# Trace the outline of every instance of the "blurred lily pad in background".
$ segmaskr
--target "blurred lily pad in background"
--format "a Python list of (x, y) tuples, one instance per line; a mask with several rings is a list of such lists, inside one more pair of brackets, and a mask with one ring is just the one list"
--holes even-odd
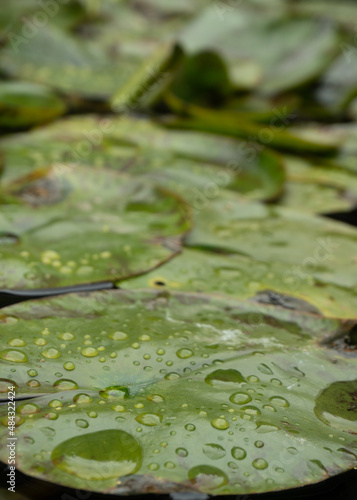
[[(113, 495), (178, 494), (246, 495), (287, 490), (315, 483), (357, 467), (356, 412), (357, 210), (357, 71), (356, 5), (353, 1), (257, 0), (235, 1), (93, 0), (45, 1), (3, 0), (0, 22), (0, 301), (34, 299), (2, 309), (0, 317), (0, 391), (5, 403), (9, 385), (16, 389), (17, 472), (42, 480), (49, 497), (51, 485)], [(8, 463), (6, 406), (1, 406), (0, 459)], [(32, 500), (40, 497), (23, 490), (16, 493)], [(41, 299), (44, 295), (61, 293), (61, 297)], [(77, 285), (88, 292), (72, 294)]]

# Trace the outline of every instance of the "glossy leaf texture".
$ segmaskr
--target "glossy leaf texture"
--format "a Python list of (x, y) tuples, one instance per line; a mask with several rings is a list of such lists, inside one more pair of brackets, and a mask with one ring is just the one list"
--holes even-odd
[[(192, 490), (217, 494), (243, 494), (292, 487), (321, 480), (356, 465), (356, 420), (354, 399), (357, 388), (355, 377), (356, 359), (343, 349), (334, 348), (335, 340), (347, 335), (354, 325), (304, 312), (246, 302), (211, 299), (202, 295), (111, 291), (84, 295), (71, 295), (13, 306), (2, 311), (2, 328), (7, 334), (2, 338), (0, 353), (4, 376), (0, 386), (6, 393), (11, 383), (21, 395), (43, 395), (35, 399), (24, 399), (17, 407), (17, 467), (28, 474), (70, 487), (108, 493), (132, 493), (186, 491)], [(0, 433), (7, 433), (7, 419), (3, 418)]]

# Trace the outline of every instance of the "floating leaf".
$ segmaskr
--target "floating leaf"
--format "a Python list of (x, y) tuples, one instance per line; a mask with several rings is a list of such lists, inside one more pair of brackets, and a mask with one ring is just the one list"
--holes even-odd
[(189, 226), (186, 218), (182, 219), (187, 207), (183, 201), (175, 195), (141, 180), (107, 170), (96, 171), (82, 166), (69, 167), (65, 173), (55, 167), (38, 171), (7, 186), (7, 194), (3, 194), (3, 201), (0, 218), (0, 273), (0, 287), (5, 288), (47, 288), (92, 282), (109, 281), (149, 270), (172, 256), (180, 250), (180, 238)]
[(40, 124), (57, 118), (66, 113), (66, 106), (63, 100), (44, 86), (29, 83), (19, 82), (0, 82), (0, 127), (6, 129), (11, 129), (31, 126)]
[[(0, 353), (3, 369), (2, 391), (7, 392), (9, 385), (14, 385), (18, 394), (45, 394), (41, 397), (22, 400), (17, 406), (17, 469), (35, 477), (73, 488), (116, 494), (183, 491), (193, 490), (218, 494), (247, 494), (295, 487), (315, 482), (355, 466), (357, 458), (354, 413), (346, 413), (347, 400), (331, 412), (338, 421), (338, 427), (328, 419), (339, 393), (355, 391), (354, 371), (357, 360), (331, 348), (329, 339), (345, 333), (347, 329), (338, 321), (277, 307), (209, 299), (203, 296), (186, 294), (166, 296), (145, 292), (131, 293), (117, 291), (95, 293), (88, 296), (71, 295), (17, 305), (3, 310), (2, 325), (10, 344), (2, 336)], [(7, 436), (7, 419), (3, 418), (0, 433)], [(27, 359), (20, 360), (20, 353), (26, 348)], [(2, 448), (1, 457), (7, 456), (7, 448)]]

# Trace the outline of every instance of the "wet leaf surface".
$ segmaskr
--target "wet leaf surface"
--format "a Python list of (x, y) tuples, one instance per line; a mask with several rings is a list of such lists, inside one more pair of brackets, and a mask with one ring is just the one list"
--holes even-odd
[(184, 294), (164, 295), (142, 291), (130, 292), (112, 291), (82, 295), (71, 295), (12, 306), (2, 311), (3, 326), (12, 345), (3, 342), (0, 353), (7, 373), (1, 385), (7, 390), (8, 383), (15, 383), (19, 394), (45, 394), (39, 398), (23, 400), (17, 407), (18, 467), (28, 474), (67, 486), (111, 493), (165, 492), (193, 490), (212, 493), (237, 494), (266, 491), (319, 481), (356, 464), (356, 446), (353, 415), (344, 408), (334, 410), (339, 426), (325, 419), (336, 387), (348, 394), (355, 389), (354, 371), (356, 360), (328, 347), (322, 347), (319, 341), (346, 329), (341, 322), (284, 308), (225, 300), (209, 299), (205, 296)]

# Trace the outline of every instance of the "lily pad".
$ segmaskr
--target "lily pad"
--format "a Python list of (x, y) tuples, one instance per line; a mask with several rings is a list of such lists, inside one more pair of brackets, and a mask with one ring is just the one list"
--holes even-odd
[(357, 231), (349, 226), (322, 218), (278, 207), (247, 203), (226, 191), (215, 199), (206, 201), (200, 209), (194, 210), (194, 228), (186, 239), (186, 246), (229, 253), (236, 253), (270, 265), (289, 266), (289, 271), (280, 273), (283, 285), (293, 290), (299, 289), (302, 283), (324, 286), (331, 285), (348, 290), (351, 294), (351, 300), (354, 300), (357, 284), (356, 246)]
[(197, 292), (215, 296), (226, 296), (243, 300), (262, 300), (262, 292), (266, 295), (268, 300), (273, 293), (282, 295), (290, 300), (300, 299), (309, 304), (311, 310), (319, 311), (328, 317), (351, 318), (356, 316), (355, 304), (356, 298), (354, 288), (343, 287), (326, 279), (324, 283), (314, 278), (314, 274), (309, 275), (297, 266), (293, 267), (289, 264), (273, 260), (266, 263), (248, 256), (232, 254), (228, 255), (220, 255), (216, 253), (200, 250), (185, 248), (181, 254), (158, 268), (141, 276), (122, 281), (117, 285), (122, 289), (135, 289), (150, 288), (163, 291), (174, 291)]
[(111, 281), (146, 271), (158, 265), (179, 252), (181, 237), (189, 227), (188, 219), (182, 215), (187, 207), (180, 198), (145, 181), (109, 170), (96, 171), (82, 166), (75, 166), (63, 175), (59, 175), (55, 168), (44, 169), (10, 184), (2, 192), (0, 247), (0, 287), (5, 288), (47, 288), (92, 282)]
[(245, 142), (198, 132), (170, 131), (147, 120), (126, 117), (101, 119), (90, 115), (90, 117), (70, 117), (26, 134), (20, 134), (4, 138), (0, 143), (4, 154), (6, 167), (1, 180), (5, 184), (20, 175), (25, 175), (48, 164), (56, 163), (56, 168), (59, 173), (68, 171), (70, 165), (83, 164), (98, 167), (103, 166), (125, 171), (133, 175), (148, 176), (158, 184), (178, 192), (190, 201), (199, 192), (212, 194), (224, 187), (239, 192), (252, 199), (259, 200), (274, 200), (282, 193), (285, 180), (285, 172), (280, 157), (269, 151), (256, 151), (253, 158), (250, 146)]
[[(291, 488), (318, 481), (356, 466), (357, 446), (353, 413), (346, 416), (345, 407), (334, 410), (339, 423), (338, 427), (325, 419), (325, 414), (335, 403), (336, 385), (348, 392), (355, 387), (356, 359), (329, 347), (329, 339), (346, 333), (348, 326), (316, 315), (276, 307), (210, 299), (204, 296), (187, 294), (163, 295), (143, 291), (134, 293), (115, 291), (85, 295), (71, 295), (17, 305), (2, 310), (2, 327), (7, 335), (1, 337), (2, 389), (5, 393), (13, 385), (17, 393), (44, 396), (22, 400), (16, 409), (17, 468), (29, 475), (73, 488), (116, 494), (183, 491), (197, 491), (218, 494), (245, 494)], [(7, 419), (3, 409), (0, 434), (8, 436)], [(1, 459), (7, 459), (6, 447), (1, 450)]]

